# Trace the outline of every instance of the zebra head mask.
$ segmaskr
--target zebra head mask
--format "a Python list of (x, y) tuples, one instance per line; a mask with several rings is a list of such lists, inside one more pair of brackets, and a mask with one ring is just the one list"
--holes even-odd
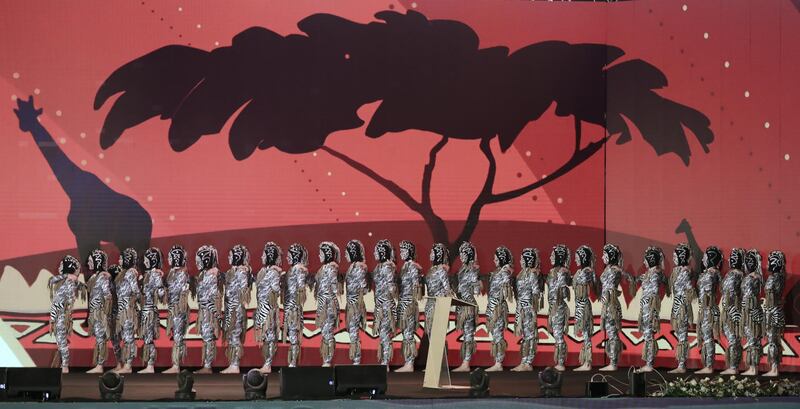
[(416, 257), (416, 250), (415, 246), (411, 241), (404, 240), (399, 243), (400, 253), (400, 258), (405, 261), (413, 261)]
[(716, 246), (710, 246), (706, 248), (703, 257), (702, 262), (704, 269), (713, 268), (720, 269), (724, 258), (722, 251)]
[(294, 243), (289, 246), (287, 253), (287, 261), (291, 267), (298, 264), (307, 265), (308, 263), (308, 254), (306, 248), (302, 245), (298, 243)]
[(239, 244), (235, 244), (231, 249), (228, 255), (228, 259), (229, 265), (234, 266), (244, 266), (249, 265), (249, 252), (246, 246)]
[(177, 244), (172, 246), (168, 254), (168, 262), (171, 268), (180, 268), (186, 266), (187, 257), (187, 253), (185, 249), (180, 245)]
[(94, 249), (87, 258), (87, 266), (89, 271), (106, 271), (108, 267), (108, 256), (103, 250), (99, 249)]
[(616, 266), (622, 269), (623, 263), (623, 255), (619, 247), (615, 244), (608, 243), (603, 248), (603, 254), (602, 258), (604, 263), (608, 266)]
[(465, 241), (459, 247), (459, 257), (463, 264), (467, 264), (475, 261), (476, 257), (476, 250), (472, 243)]
[(131, 248), (127, 248), (122, 251), (120, 258), (120, 264), (123, 269), (129, 269), (135, 267), (138, 261), (138, 255), (135, 249)]
[(644, 263), (647, 269), (658, 267), (664, 269), (664, 257), (662, 249), (660, 247), (650, 246), (645, 250), (644, 257)]
[(595, 258), (594, 254), (592, 250), (589, 246), (585, 245), (581, 245), (575, 252), (575, 261), (577, 266), (581, 268), (594, 267)]
[(262, 255), (262, 261), (263, 265), (267, 267), (272, 266), (279, 266), (281, 263), (281, 249), (276, 243), (272, 242), (267, 242), (264, 247)]
[(538, 249), (534, 248), (526, 248), (522, 250), (520, 261), (522, 268), (539, 268), (540, 264), (540, 260), (539, 256)]
[(751, 249), (747, 251), (744, 259), (744, 263), (745, 269), (747, 273), (756, 273), (761, 274), (761, 255), (757, 249)]
[(205, 245), (200, 247), (197, 251), (196, 256), (196, 262), (198, 270), (206, 270), (218, 267), (218, 254), (217, 249), (213, 246), (209, 245)]
[(348, 261), (352, 263), (357, 262), (364, 262), (365, 252), (364, 246), (359, 240), (353, 239), (348, 242), (346, 246), (346, 256)]
[(144, 252), (143, 262), (146, 270), (157, 269), (162, 269), (162, 254), (160, 249), (155, 247), (151, 247)]
[(745, 253), (744, 249), (740, 248), (732, 248), (729, 258), (729, 267), (732, 269), (743, 270), (744, 263)]
[(449, 264), (449, 253), (448, 249), (446, 245), (442, 243), (435, 243), (432, 247), (430, 255), (430, 260), (433, 265)]
[(337, 245), (332, 242), (326, 241), (319, 244), (319, 258), (321, 263), (325, 264), (333, 262), (340, 263), (340, 251)]
[(122, 268), (117, 264), (113, 264), (108, 267), (108, 271), (111, 276), (112, 281), (114, 281), (118, 275), (122, 272)]
[(80, 263), (76, 257), (69, 255), (65, 255), (62, 259), (59, 264), (58, 268), (58, 272), (60, 275), (69, 274), (76, 274), (76, 275), (80, 273)]
[(679, 243), (675, 248), (673, 255), (673, 261), (676, 266), (688, 266), (692, 257), (691, 248), (685, 243)]
[(374, 252), (374, 257), (376, 261), (380, 263), (388, 261), (394, 261), (394, 251), (390, 241), (386, 239), (382, 239), (375, 245)]
[(570, 257), (570, 252), (567, 246), (563, 244), (558, 244), (552, 248), (550, 259), (552, 267), (565, 267), (569, 263)]
[(496, 249), (494, 257), (495, 266), (499, 268), (507, 265), (509, 266), (513, 264), (513, 257), (509, 249), (505, 246), (501, 246)]
[(771, 273), (785, 273), (785, 256), (783, 252), (776, 250), (770, 252), (768, 256), (768, 271)]

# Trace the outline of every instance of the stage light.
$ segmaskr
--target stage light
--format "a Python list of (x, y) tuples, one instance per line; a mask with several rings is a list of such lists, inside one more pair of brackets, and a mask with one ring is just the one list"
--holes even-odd
[(638, 370), (630, 370), (629, 373), (629, 381), (630, 387), (629, 392), (629, 396), (642, 397), (646, 396), (646, 373)]
[(551, 367), (546, 367), (543, 371), (539, 372), (540, 389), (544, 397), (548, 398), (551, 397), (560, 397), (561, 395), (562, 374)]
[(484, 369), (479, 368), (471, 372), (470, 377), (470, 383), (469, 398), (481, 398), (490, 396), (489, 385), (489, 376)]
[(124, 377), (112, 371), (107, 371), (99, 379), (99, 388), (101, 399), (108, 401), (119, 401), (122, 396), (124, 388)]
[(188, 370), (184, 369), (179, 372), (177, 376), (177, 385), (178, 389), (176, 390), (174, 395), (176, 400), (187, 401), (194, 400), (196, 396), (196, 392), (193, 388), (194, 381), (192, 372)]
[(266, 393), (268, 382), (267, 376), (263, 374), (257, 369), (251, 369), (247, 374), (243, 375), (243, 385), (246, 400), (266, 399)]

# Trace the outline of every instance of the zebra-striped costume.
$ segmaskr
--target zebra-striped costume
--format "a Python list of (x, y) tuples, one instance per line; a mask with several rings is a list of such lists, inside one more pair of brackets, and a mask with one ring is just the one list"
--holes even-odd
[(336, 261), (331, 260), (322, 265), (318, 271), (315, 278), (315, 290), (314, 290), (317, 306), (315, 325), (321, 330), (322, 339), (320, 349), (323, 364), (330, 365), (333, 359), (335, 348), (335, 342), (334, 335), (339, 326), (339, 301), (338, 297), (341, 291), (341, 287), (339, 281), (339, 267)]
[(692, 280), (692, 271), (688, 265), (679, 265), (674, 267), (670, 279), (670, 287), (673, 299), (673, 305), (671, 311), (671, 323), (673, 331), (678, 341), (676, 348), (676, 358), (679, 368), (685, 368), (687, 357), (688, 359), (688, 331), (693, 320), (692, 303), (695, 297), (695, 290)]
[(496, 269), (490, 273), (488, 295), (488, 301), (486, 310), (487, 322), (492, 339), (491, 354), (497, 364), (502, 364), (507, 346), (507, 342), (505, 339), (505, 331), (508, 324), (508, 300), (513, 300), (513, 292), (512, 275), (513, 271), (511, 253), (504, 247), (500, 247), (495, 252), (495, 257)]
[(120, 340), (123, 344), (121, 354), (122, 362), (126, 365), (130, 366), (137, 355), (137, 348), (135, 340), (139, 327), (139, 317), (138, 304), (141, 294), (139, 286), (139, 273), (135, 267), (131, 267), (119, 275), (116, 280), (117, 302), (117, 330), (120, 334)]
[(289, 367), (295, 367), (300, 358), (302, 337), (304, 328), (303, 315), (303, 308), (306, 298), (307, 280), (308, 270), (304, 262), (299, 262), (292, 265), (286, 275), (286, 286), (284, 290), (284, 315), (283, 340), (290, 342), (288, 360)]
[(202, 362), (204, 368), (211, 368), (216, 355), (216, 341), (219, 336), (221, 331), (223, 314), (222, 307), (222, 290), (223, 280), (222, 275), (217, 267), (212, 267), (200, 271), (198, 278), (197, 290), (198, 308), (198, 313), (196, 325), (203, 341)]
[(226, 353), (230, 366), (238, 367), (243, 351), (243, 344), (247, 322), (247, 306), (250, 300), (252, 279), (251, 274), (251, 267), (245, 264), (232, 266), (226, 273), (225, 282), (225, 297), (224, 301), (225, 309), (225, 321), (224, 325), (226, 338), (228, 345)]
[(271, 366), (277, 349), (277, 344), (280, 331), (280, 314), (278, 300), (280, 299), (281, 291), (281, 277), (283, 273), (280, 267), (276, 265), (262, 267), (256, 278), (257, 300), (257, 308), (254, 314), (254, 326), (255, 337), (257, 341), (263, 342), (263, 352), (266, 366)]
[(701, 349), (701, 360), (705, 368), (711, 368), (713, 364), (715, 352), (716, 342), (719, 338), (720, 314), (716, 297), (718, 292), (721, 275), (719, 271), (716, 267), (709, 267), (699, 275), (697, 283), (699, 300), (697, 324), (697, 342)]
[[(733, 369), (738, 369), (742, 357), (741, 334), (741, 309), (743, 272), (737, 268), (731, 268), (725, 276), (722, 285), (721, 310), (721, 322), (723, 331), (728, 342), (728, 347), (726, 351), (726, 363), (728, 368)], [(732, 255), (737, 250), (732, 249)]]
[(785, 319), (783, 301), (782, 297), (785, 285), (786, 276), (785, 271), (785, 257), (783, 253), (779, 251), (774, 251), (769, 254), (768, 261), (770, 276), (768, 277), (764, 286), (765, 296), (764, 310), (765, 316), (764, 320), (768, 361), (771, 367), (777, 368), (781, 361), (782, 353), (782, 342), (785, 324)]
[[(543, 293), (545, 277), (541, 275), (538, 253), (535, 249), (527, 248), (523, 250), (521, 261), (522, 268), (516, 279), (516, 299), (515, 324), (515, 335), (523, 337), (520, 349), (521, 364), (532, 365), (537, 350), (538, 340), (538, 327), (537, 323), (538, 311), (543, 305)], [(525, 259), (528, 254), (529, 260)]]
[(399, 280), (399, 300), (397, 310), (398, 325), (402, 331), (403, 337), (402, 351), (405, 364), (413, 364), (417, 354), (415, 336), (419, 323), (419, 309), (418, 302), (422, 296), (422, 290), (420, 281), (421, 271), (421, 266), (413, 260), (406, 260), (401, 268)]
[(392, 358), (393, 353), (392, 340), (396, 326), (395, 318), (397, 297), (398, 298), (395, 276), (396, 267), (393, 261), (389, 259), (378, 264), (373, 273), (375, 305), (374, 315), (373, 334), (376, 330), (380, 340), (380, 344), (377, 353), (378, 359), (381, 365), (388, 365)]
[(191, 290), (191, 278), (185, 266), (171, 268), (167, 276), (167, 298), (168, 308), (167, 335), (171, 333), (173, 340), (173, 345), (171, 358), (173, 366), (179, 366), (186, 354), (185, 339), (188, 323), (188, 315), (189, 311), (188, 300)]
[[(606, 339), (605, 350), (610, 362), (610, 366), (617, 366), (622, 347), (619, 337), (619, 332), (621, 328), (621, 321), (622, 315), (619, 297), (622, 293), (618, 288), (624, 276), (630, 285), (636, 281), (616, 264), (607, 264), (607, 265), (600, 277), (601, 289), (600, 299), (602, 304), (601, 315), (601, 323), (606, 333)], [(618, 261), (610, 261), (610, 263), (617, 263), (622, 264), (621, 255)], [(604, 260), (607, 256), (604, 253)]]
[[(450, 286), (449, 273), (450, 266), (446, 263), (432, 265), (425, 277), (425, 285), (427, 297), (435, 297), (452, 296), (453, 292)], [(429, 337), (434, 315), (435, 299), (430, 298), (426, 300), (425, 309), (425, 332)]]
[(575, 323), (574, 332), (576, 336), (583, 336), (583, 345), (579, 357), (579, 361), (582, 365), (587, 364), (591, 365), (592, 361), (592, 336), (594, 332), (592, 305), (589, 296), (589, 292), (597, 293), (597, 278), (593, 266), (588, 266), (580, 268), (576, 271), (573, 277), (573, 286), (575, 293)]
[(48, 282), (51, 302), (50, 315), (50, 334), (55, 338), (58, 350), (53, 361), (53, 366), (60, 364), (61, 368), (69, 368), (69, 337), (72, 332), (72, 310), (74, 302), (79, 296), (84, 299), (86, 295), (86, 286), (76, 278), (80, 271), (80, 265), (77, 259), (71, 256), (65, 256), (59, 266), (59, 275), (51, 277)]
[(761, 270), (761, 256), (757, 250), (751, 249), (745, 254), (745, 275), (742, 281), (742, 302), (741, 311), (742, 317), (741, 322), (742, 332), (745, 343), (745, 349), (747, 352), (746, 362), (749, 367), (757, 368), (762, 352), (762, 339), (764, 332), (764, 313), (759, 298), (763, 284), (763, 276)]
[(368, 268), (367, 264), (362, 261), (353, 261), (348, 268), (345, 278), (347, 303), (346, 308), (346, 323), (350, 340), (349, 357), (352, 361), (354, 365), (359, 365), (361, 361), (361, 344), (359, 334), (359, 330), (366, 327), (366, 310), (364, 297), (368, 290), (367, 281), (367, 272)]
[(554, 360), (557, 365), (564, 365), (566, 357), (566, 346), (565, 337), (568, 324), (569, 312), (567, 302), (570, 298), (569, 287), (572, 284), (570, 271), (565, 266), (559, 266), (550, 270), (547, 279), (547, 292), (549, 308), (548, 315), (548, 324), (555, 341), (555, 347)]
[(142, 360), (149, 366), (155, 365), (156, 357), (156, 348), (154, 342), (158, 338), (160, 325), (158, 303), (163, 302), (166, 295), (163, 278), (163, 272), (156, 267), (145, 272), (143, 280), (142, 297), (142, 306), (140, 324), (140, 335), (144, 342)]
[[(459, 305), (456, 308), (456, 328), (463, 330), (463, 338), (460, 352), (460, 356), (463, 361), (469, 362), (476, 350), (475, 331), (476, 331), (478, 314), (477, 307)], [(469, 303), (477, 305), (476, 296), (480, 294), (480, 269), (478, 264), (474, 261), (470, 261), (460, 267), (457, 277), (458, 281), (457, 286), (457, 294), (460, 299)]]
[(655, 356), (657, 352), (657, 346), (655, 340), (655, 335), (660, 328), (661, 292), (662, 288), (667, 287), (666, 292), (670, 291), (667, 285), (667, 280), (659, 261), (655, 266), (647, 268), (649, 269), (635, 280), (640, 283), (642, 292), (640, 300), (639, 327), (639, 331), (642, 335), (644, 340), (644, 345), (642, 353), (642, 358), (648, 366), (653, 367)]
[(95, 271), (88, 283), (89, 292), (89, 312), (88, 321), (89, 329), (95, 339), (95, 346), (93, 354), (93, 365), (103, 365), (107, 358), (107, 342), (111, 333), (111, 319), (113, 300), (113, 288), (111, 282), (111, 277), (109, 273), (102, 270)]

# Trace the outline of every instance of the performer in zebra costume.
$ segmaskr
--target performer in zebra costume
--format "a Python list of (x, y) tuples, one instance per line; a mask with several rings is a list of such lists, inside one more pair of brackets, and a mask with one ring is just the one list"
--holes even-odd
[(118, 278), (123, 271), (119, 264), (111, 264), (108, 268), (110, 279), (112, 295), (112, 302), (111, 313), (109, 319), (109, 327), (111, 343), (116, 361), (116, 365), (113, 370), (116, 372), (122, 369), (122, 360), (121, 335), (117, 327), (118, 315), (118, 301), (116, 283)]
[(257, 308), (254, 314), (254, 335), (257, 343), (262, 349), (265, 361), (261, 369), (261, 373), (271, 373), (271, 368), (277, 349), (280, 328), (279, 301), (282, 291), (283, 272), (280, 267), (282, 254), (280, 246), (273, 242), (267, 242), (264, 247), (262, 258), (263, 267), (259, 272), (256, 279), (257, 299)]
[(670, 295), (670, 290), (664, 270), (664, 256), (661, 248), (651, 246), (646, 249), (644, 255), (644, 264), (647, 270), (635, 280), (641, 285), (642, 295), (640, 299), (640, 310), (638, 319), (639, 331), (642, 335), (644, 340), (642, 355), (645, 365), (638, 370), (642, 372), (652, 372), (655, 358), (658, 350), (654, 335), (660, 330), (661, 290), (665, 290), (666, 295)]
[(597, 296), (599, 292), (598, 286), (598, 282), (594, 268), (595, 258), (594, 254), (591, 248), (585, 245), (581, 245), (576, 251), (575, 256), (575, 261), (578, 269), (573, 276), (573, 286), (575, 294), (575, 321), (574, 332), (576, 336), (583, 336), (583, 345), (579, 357), (580, 366), (574, 369), (574, 371), (587, 371), (591, 370), (592, 364), (592, 336), (594, 332), (592, 307), (589, 295), (590, 291)]
[(496, 269), (490, 273), (489, 281), (488, 302), (486, 311), (487, 323), (492, 339), (491, 353), (496, 363), (485, 371), (489, 372), (503, 371), (502, 365), (507, 347), (505, 339), (505, 331), (508, 324), (508, 301), (513, 299), (513, 285), (512, 281), (513, 267), (513, 257), (509, 249), (504, 246), (496, 248), (494, 259)]
[(416, 251), (415, 246), (412, 242), (403, 240), (399, 243), (400, 257), (404, 262), (398, 279), (400, 296), (397, 311), (398, 323), (403, 335), (402, 351), (405, 364), (395, 372), (414, 372), (414, 361), (417, 355), (415, 336), (419, 323), (419, 309), (418, 302), (422, 297), (422, 285), (420, 281), (422, 268), (416, 261)]
[(676, 349), (677, 368), (673, 369), (670, 373), (685, 373), (689, 349), (688, 340), (688, 332), (693, 320), (692, 303), (697, 294), (693, 282), (695, 278), (690, 266), (692, 258), (691, 249), (687, 243), (679, 243), (673, 253), (674, 266), (669, 280), (673, 301), (671, 313), (671, 324), (678, 342)]
[(146, 367), (137, 373), (154, 373), (154, 366), (156, 359), (156, 348), (154, 342), (159, 336), (160, 322), (158, 304), (166, 302), (166, 291), (163, 278), (162, 263), (163, 257), (160, 249), (151, 246), (144, 254), (144, 258), (145, 272), (143, 281), (142, 298), (142, 306), (140, 326), (140, 335), (144, 342), (142, 360), (146, 363)]
[(69, 373), (69, 337), (72, 332), (72, 309), (76, 298), (86, 299), (86, 286), (77, 279), (80, 272), (80, 262), (73, 256), (67, 255), (60, 262), (58, 268), (58, 275), (51, 277), (48, 282), (51, 303), (50, 314), (50, 334), (56, 339), (57, 349), (53, 362), (53, 366), (60, 365), (63, 373)]
[[(458, 299), (477, 305), (476, 296), (480, 294), (482, 288), (482, 284), (479, 277), (480, 271), (474, 246), (469, 242), (463, 242), (459, 248), (459, 255), (462, 265), (458, 272), (456, 286)], [(475, 332), (477, 325), (477, 307), (458, 305), (456, 309), (456, 328), (460, 329), (463, 333), (460, 355), (463, 363), (452, 372), (469, 372), (471, 359), (476, 350)]]
[(322, 340), (320, 346), (320, 351), (324, 367), (331, 366), (335, 350), (335, 342), (334, 335), (339, 326), (339, 295), (343, 294), (339, 276), (340, 249), (334, 242), (324, 241), (319, 246), (319, 259), (322, 264), (315, 277), (314, 290), (317, 306), (315, 325), (321, 330)]
[(287, 260), (290, 267), (285, 276), (284, 302), (284, 315), (283, 338), (284, 342), (289, 342), (288, 361), (289, 367), (296, 367), (300, 357), (304, 324), (303, 315), (303, 308), (306, 298), (308, 283), (308, 255), (305, 247), (297, 243), (293, 243), (287, 250)]
[(765, 284), (765, 301), (764, 305), (765, 319), (765, 328), (767, 352), (767, 358), (771, 369), (763, 376), (776, 377), (779, 373), (779, 365), (781, 361), (782, 353), (781, 343), (783, 338), (785, 323), (785, 319), (783, 301), (782, 297), (786, 279), (785, 266), (785, 256), (782, 251), (771, 251), (768, 257), (768, 270), (770, 274)]
[(243, 343), (247, 326), (247, 306), (250, 300), (251, 292), (251, 286), (253, 281), (248, 249), (244, 245), (238, 244), (233, 246), (229, 252), (228, 259), (230, 267), (225, 276), (225, 295), (224, 299), (225, 313), (224, 331), (228, 345), (226, 355), (230, 365), (220, 373), (231, 373), (236, 374), (240, 372), (239, 365), (243, 352)]
[(185, 337), (187, 329), (189, 309), (188, 300), (190, 295), (195, 296), (195, 286), (186, 266), (187, 260), (187, 252), (181, 245), (173, 245), (168, 254), (168, 262), (171, 267), (166, 280), (168, 312), (167, 327), (167, 335), (172, 334), (173, 344), (171, 356), (172, 366), (163, 373), (179, 373), (181, 361), (185, 358), (187, 351), (185, 344)]
[(515, 335), (523, 337), (520, 348), (521, 363), (511, 371), (532, 371), (532, 364), (537, 350), (538, 340), (538, 328), (537, 319), (539, 309), (543, 307), (543, 298), (545, 277), (541, 275), (539, 254), (536, 248), (524, 248), (520, 257), (521, 270), (516, 279)]
[(743, 270), (745, 254), (744, 250), (740, 248), (732, 248), (729, 258), (729, 270), (725, 276), (722, 285), (721, 308), (721, 319), (722, 329), (728, 342), (728, 347), (726, 350), (726, 361), (727, 369), (720, 374), (724, 375), (733, 375), (738, 374), (738, 368), (740, 364), (742, 356), (741, 335), (741, 315)]
[[(431, 266), (425, 277), (425, 288), (427, 297), (432, 297), (453, 296), (449, 276), (449, 252), (447, 246), (442, 243), (437, 243), (432, 246), (430, 256)], [(430, 336), (433, 321), (435, 306), (435, 299), (427, 299), (425, 306), (425, 335)]]
[(635, 290), (635, 279), (628, 273), (623, 270), (623, 254), (617, 245), (608, 243), (604, 246), (602, 258), (606, 266), (600, 277), (601, 290), (600, 299), (602, 304), (601, 315), (601, 323), (606, 333), (605, 351), (609, 359), (609, 364), (599, 369), (601, 371), (617, 371), (619, 356), (623, 347), (619, 337), (622, 316), (619, 298), (621, 292), (618, 288), (623, 278), (628, 282), (632, 294)]
[(218, 251), (213, 245), (203, 245), (197, 251), (195, 259), (199, 273), (197, 280), (197, 289), (198, 311), (196, 326), (203, 341), (201, 360), (203, 367), (195, 373), (208, 374), (212, 373), (212, 365), (217, 353), (216, 342), (221, 332), (223, 314), (222, 307), (222, 293), (224, 278), (218, 269)]
[(134, 248), (127, 248), (122, 251), (120, 258), (120, 265), (123, 271), (115, 278), (115, 284), (117, 295), (117, 322), (116, 329), (120, 335), (120, 340), (124, 345), (121, 351), (121, 360), (123, 365), (117, 373), (130, 373), (132, 369), (132, 363), (137, 354), (136, 335), (139, 330), (139, 303), (141, 292), (139, 286), (140, 277), (137, 267), (138, 255)]
[(359, 336), (359, 331), (366, 327), (366, 309), (364, 299), (369, 287), (367, 283), (368, 267), (365, 261), (365, 252), (363, 244), (358, 240), (350, 240), (346, 246), (346, 255), (347, 259), (350, 264), (345, 276), (346, 296), (347, 301), (346, 310), (346, 323), (350, 340), (349, 357), (354, 365), (360, 365), (361, 359), (361, 344)]
[(550, 258), (552, 267), (547, 278), (547, 290), (549, 311), (548, 312), (548, 324), (555, 341), (555, 347), (554, 360), (556, 364), (554, 368), (559, 371), (565, 371), (564, 363), (566, 359), (567, 347), (564, 337), (565, 337), (569, 318), (569, 311), (567, 303), (570, 298), (569, 288), (572, 284), (571, 275), (568, 266), (570, 259), (570, 252), (566, 245), (560, 244), (553, 247)]
[(697, 342), (701, 349), (701, 360), (703, 364), (703, 368), (695, 372), (699, 374), (713, 373), (713, 365), (717, 340), (719, 339), (720, 321), (720, 313), (716, 297), (719, 289), (721, 278), (720, 270), (724, 255), (717, 246), (709, 246), (705, 251), (702, 261), (703, 271), (698, 278), (697, 283), (699, 300), (697, 326)]
[(377, 353), (378, 359), (381, 365), (387, 365), (387, 370), (393, 354), (392, 340), (396, 326), (395, 317), (398, 294), (395, 278), (396, 267), (393, 247), (388, 240), (384, 239), (375, 244), (374, 257), (378, 264), (373, 273), (375, 305), (373, 331), (377, 331), (379, 338), (379, 345)]
[(763, 277), (761, 269), (761, 255), (757, 249), (752, 249), (747, 251), (744, 258), (745, 274), (742, 283), (741, 327), (747, 353), (746, 364), (748, 368), (742, 375), (752, 376), (757, 375), (759, 362), (761, 358), (764, 314), (759, 298), (763, 284)]
[(108, 256), (104, 251), (97, 249), (91, 252), (87, 258), (87, 266), (91, 274), (88, 285), (89, 297), (88, 326), (90, 333), (95, 337), (95, 346), (93, 354), (93, 362), (95, 366), (86, 373), (102, 373), (104, 364), (107, 358), (107, 342), (110, 336), (113, 300), (113, 288), (110, 275), (107, 270), (108, 264)]

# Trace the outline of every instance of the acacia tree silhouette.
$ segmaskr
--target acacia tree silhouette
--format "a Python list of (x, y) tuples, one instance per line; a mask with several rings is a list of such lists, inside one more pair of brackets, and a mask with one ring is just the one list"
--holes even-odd
[[(507, 47), (480, 48), (477, 34), (465, 24), (449, 20), (429, 20), (417, 11), (376, 13), (377, 22), (362, 24), (329, 14), (314, 14), (297, 23), (303, 34), (282, 36), (263, 27), (248, 28), (234, 37), (231, 46), (217, 48), (210, 52), (176, 44), (155, 50), (120, 67), (99, 87), (94, 106), (98, 110), (113, 94), (122, 93), (108, 112), (101, 135), (101, 147), (110, 148), (125, 130), (155, 116), (171, 120), (168, 140), (175, 151), (184, 151), (204, 135), (218, 134), (230, 117), (240, 110), (229, 133), (229, 146), (235, 158), (242, 161), (258, 149), (274, 148), (292, 155), (321, 149), (377, 182), (425, 220), (435, 241), (455, 246), (472, 236), (484, 206), (516, 198), (554, 181), (596, 154), (613, 135), (618, 145), (632, 140), (626, 117), (658, 155), (675, 152), (688, 167), (691, 153), (684, 127), (695, 135), (705, 152), (714, 138), (708, 118), (698, 111), (659, 96), (654, 90), (667, 86), (667, 79), (659, 69), (641, 60), (617, 61), (625, 53), (617, 47), (603, 44), (572, 44), (556, 41), (535, 43), (510, 53)], [(442, 138), (431, 148), (423, 174), (420, 200), (415, 199), (407, 190), (346, 154), (323, 144), (330, 133), (364, 125), (356, 111), (361, 105), (381, 101), (364, 132), (373, 139), (388, 133), (416, 129), (438, 133)], [(518, 189), (494, 192), (497, 163), (489, 143), (497, 136), (501, 150), (507, 151), (527, 123), (538, 119), (555, 102), (555, 115), (574, 117), (575, 149), (570, 159), (544, 177)], [(430, 189), (437, 156), (451, 138), (480, 140), (479, 147), (489, 164), (482, 189), (471, 205), (462, 229), (453, 241), (443, 220), (432, 208)], [(603, 126), (607, 134), (582, 147), (582, 122)]]

